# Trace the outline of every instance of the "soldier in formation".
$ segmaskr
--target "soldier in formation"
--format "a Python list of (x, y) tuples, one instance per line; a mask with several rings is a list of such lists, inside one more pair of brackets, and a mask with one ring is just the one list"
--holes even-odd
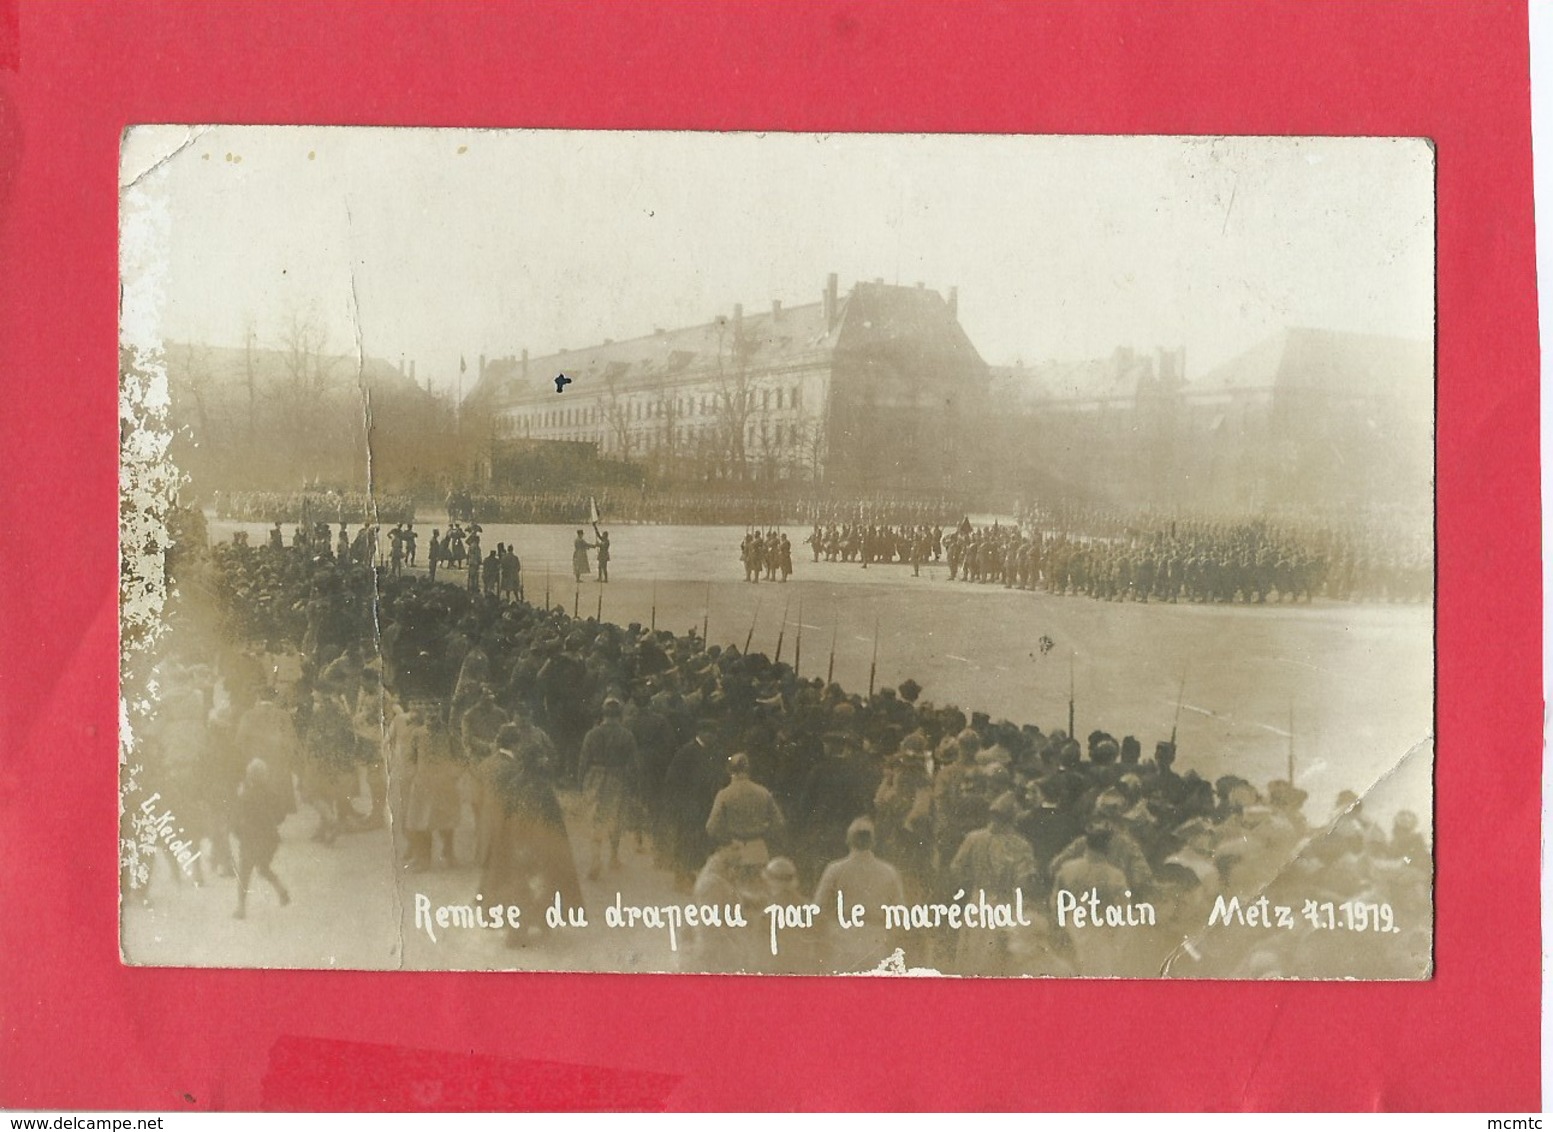
[[(1149, 759), (1136, 738), (1095, 731), (1083, 738), (925, 703), (914, 683), (863, 698), (756, 654), (638, 625), (606, 625), (366, 563), (343, 570), (296, 547), (218, 546), (212, 581), (232, 634), (295, 652), (303, 664), (293, 708), (268, 685), (274, 664), (169, 667), (165, 686), (198, 688), (202, 703), (248, 698), (228, 739), (190, 738), (189, 729), (170, 728), (147, 775), (172, 783), (179, 758), (196, 761), (190, 789), (232, 810), (255, 757), (279, 780), (278, 799), (300, 783), (320, 836), (330, 840), (368, 830), (378, 764), (387, 762), (393, 837), (414, 867), (493, 870), (494, 829), (514, 818), (501, 870), (572, 888), (550, 798), (584, 789), (586, 823), (578, 832), (598, 845), (594, 863), (606, 868), (632, 829), (690, 892), (818, 892), (834, 861), (887, 885), (886, 864), (913, 905), (1016, 900), (1023, 919), (989, 932), (901, 929), (869, 946), (905, 946), (910, 962), (969, 972), (1173, 973), (1230, 976), (1357, 974), (1351, 940), (1342, 955), (1309, 923), (1290, 933), (1221, 933), (1187, 956), (1178, 949), (1214, 896), (1314, 893), (1335, 904), (1353, 900), (1390, 908), (1399, 931), (1367, 937), (1362, 973), (1409, 973), (1427, 949), (1431, 864), (1417, 818), (1400, 814), (1388, 832), (1346, 798), (1331, 819), (1310, 824), (1305, 793), (1286, 781), (1259, 786), (1229, 775), (1212, 782), (1178, 766), (1173, 744), (1158, 743)], [(1109, 952), (1059, 917), (1073, 885), (1131, 905), (1148, 904), (1151, 921)], [(384, 722), (379, 743), (354, 728), (352, 711), (377, 700)], [(478, 801), (473, 845), (457, 845), (464, 816), (450, 803), (472, 793)], [(776, 960), (752, 945), (739, 969), (775, 969)], [(263, 858), (262, 828), (245, 812), (237, 823)], [(862, 956), (823, 958), (815, 963), (864, 963)], [(777, 856), (788, 862), (773, 879), (764, 873)], [(543, 854), (530, 843), (549, 829)]]

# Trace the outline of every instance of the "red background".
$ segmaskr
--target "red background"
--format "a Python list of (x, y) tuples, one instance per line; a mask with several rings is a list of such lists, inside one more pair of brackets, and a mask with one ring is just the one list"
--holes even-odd
[[(441, 1107), (882, 1107), (1535, 1110), (1539, 1105), (1538, 819), (1540, 726), (1536, 340), (1526, 11), (1523, 3), (973, 6), (822, 4), (458, 7), (8, 5), (0, 0), (0, 365), (4, 384), (0, 638), (0, 1106), (76, 1108)], [(1420, 985), (825, 980), (144, 970), (121, 967), (116, 946), (116, 172), (118, 135), (127, 124), (161, 121), (811, 130), (1430, 135), (1439, 145), (1439, 604), (1437, 977)]]

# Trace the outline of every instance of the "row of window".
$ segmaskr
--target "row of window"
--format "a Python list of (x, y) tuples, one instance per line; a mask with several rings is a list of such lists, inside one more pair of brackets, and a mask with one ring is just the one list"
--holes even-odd
[[(653, 450), (668, 443), (670, 430), (675, 445), (684, 448), (715, 439), (720, 429), (715, 425), (689, 425), (671, 429), (635, 428), (626, 433), (632, 453)], [(759, 422), (748, 425), (745, 440), (746, 449), (752, 451), (802, 446), (806, 432), (797, 424)], [(610, 430), (600, 431), (587, 430), (563, 433), (548, 439), (597, 444), (601, 449), (614, 451), (618, 448), (618, 434)]]
[[(664, 419), (672, 412), (676, 417), (706, 417), (718, 414), (723, 402), (723, 394), (713, 393), (696, 396), (679, 396), (651, 400), (634, 398), (623, 403), (625, 419), (629, 421)], [(517, 415), (512, 420), (519, 433), (537, 429), (598, 425), (605, 422), (609, 409), (602, 403), (596, 402)], [(790, 387), (766, 388), (744, 391), (746, 409), (752, 411), (758, 406), (762, 411), (779, 410), (797, 410), (801, 408), (801, 387), (796, 384)]]
[[(746, 437), (746, 456), (754, 456), (768, 450), (801, 449), (802, 432), (797, 426), (776, 425), (770, 430), (751, 427)], [(601, 451), (619, 451), (615, 435), (599, 432), (573, 432), (550, 438), (558, 441), (596, 444)], [(633, 430), (629, 435), (630, 453), (654, 451), (666, 444), (666, 436), (654, 430)], [(710, 430), (706, 428), (684, 428), (675, 430), (675, 443), (680, 449), (693, 448), (697, 442), (705, 438)]]
[[(682, 447), (719, 439), (722, 429), (716, 425), (689, 425), (667, 430), (648, 428), (630, 430), (628, 434), (633, 451), (657, 447), (668, 442), (670, 433), (676, 445)], [(747, 426), (745, 441), (746, 448), (780, 447), (800, 444), (804, 433), (800, 425), (792, 424), (761, 422)], [(616, 439), (615, 434), (606, 434), (608, 439), (600, 442), (609, 444)]]

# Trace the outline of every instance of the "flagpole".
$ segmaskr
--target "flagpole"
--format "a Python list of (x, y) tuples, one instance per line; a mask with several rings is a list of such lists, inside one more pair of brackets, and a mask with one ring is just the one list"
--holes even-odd
[(466, 359), (461, 355), (460, 361), (459, 376), (457, 380), (455, 404), (454, 408), (455, 422), (455, 437), (461, 437), (462, 409), (462, 386), (464, 374), (466, 370)]

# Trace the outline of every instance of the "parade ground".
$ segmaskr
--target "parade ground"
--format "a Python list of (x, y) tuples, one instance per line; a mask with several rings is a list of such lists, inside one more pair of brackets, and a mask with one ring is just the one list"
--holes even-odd
[[(1071, 683), (1076, 731), (1136, 735), (1147, 753), (1176, 727), (1181, 767), (1211, 779), (1235, 773), (1260, 786), (1287, 774), (1292, 738), (1296, 785), (1310, 794), (1304, 812), (1314, 826), (1329, 820), (1338, 791), (1353, 790), (1378, 821), (1406, 807), (1430, 826), (1432, 683), (1430, 606), (1327, 602), (1266, 606), (1119, 603), (949, 581), (946, 566), (871, 566), (813, 561), (798, 552), (792, 582), (748, 584), (737, 555), (742, 528), (614, 527), (610, 582), (574, 581), (569, 569), (575, 527), (490, 525), (483, 530), (483, 544), (514, 543), (524, 563), (526, 598), (553, 605), (623, 624), (636, 622), (683, 634), (707, 626), (711, 643), (777, 654), (810, 678), (832, 675), (849, 693), (887, 687), (917, 680), (924, 699), (1048, 729), (1066, 728)], [(248, 920), (232, 920), (232, 882), (207, 874), (202, 887), (158, 857), (149, 890), (126, 897), (123, 948), (139, 964), (294, 967), (673, 971), (678, 961), (661, 930), (563, 933), (529, 949), (507, 949), (500, 931), (429, 931), (416, 916), (417, 899), (434, 906), (468, 904), (477, 894), (471, 781), (465, 781), (457, 867), (407, 873), (386, 829), (344, 833), (330, 846), (311, 839), (317, 816), (306, 806), (284, 822), (275, 867), (306, 914), (278, 907), (273, 891), (256, 880)], [(620, 868), (582, 883), (585, 907), (600, 910), (622, 891), (637, 905), (681, 899), (671, 878), (627, 837)], [(576, 862), (587, 861), (585, 802), (575, 790), (560, 792)], [(211, 539), (227, 539), (240, 528), (256, 543), (266, 536), (261, 525), (214, 523)], [(422, 558), (432, 526), (420, 524)], [(787, 530), (797, 552), (806, 532)]]
[[(746, 583), (738, 554), (743, 527), (611, 526), (610, 582), (574, 581), (570, 563), (576, 526), (483, 524), (482, 546), (514, 545), (522, 561), (525, 597), (620, 624), (641, 623), (683, 634), (706, 626), (710, 643), (775, 654), (809, 678), (827, 676), (834, 641), (834, 681), (851, 693), (867, 693), (872, 665), (877, 689), (916, 680), (924, 700), (1044, 729), (1067, 728), (1070, 680), (1077, 734), (1098, 730), (1139, 737), (1146, 755), (1176, 727), (1181, 766), (1210, 779), (1233, 773), (1260, 785), (1287, 775), (1292, 733), (1295, 784), (1310, 794), (1305, 813), (1314, 824), (1328, 819), (1338, 791), (1354, 790), (1377, 819), (1410, 807), (1430, 829), (1433, 734), (1433, 607), (1425, 604), (1369, 604), (1316, 600), (1308, 604), (1216, 605), (1115, 602), (951, 581), (944, 563), (924, 565), (918, 578), (907, 565), (812, 562), (805, 528), (785, 528), (795, 552), (792, 581)], [(266, 538), (265, 524), (211, 522), (213, 542), (242, 529), (256, 545)], [(447, 526), (430, 519), (416, 522), (422, 571), (432, 529)]]

